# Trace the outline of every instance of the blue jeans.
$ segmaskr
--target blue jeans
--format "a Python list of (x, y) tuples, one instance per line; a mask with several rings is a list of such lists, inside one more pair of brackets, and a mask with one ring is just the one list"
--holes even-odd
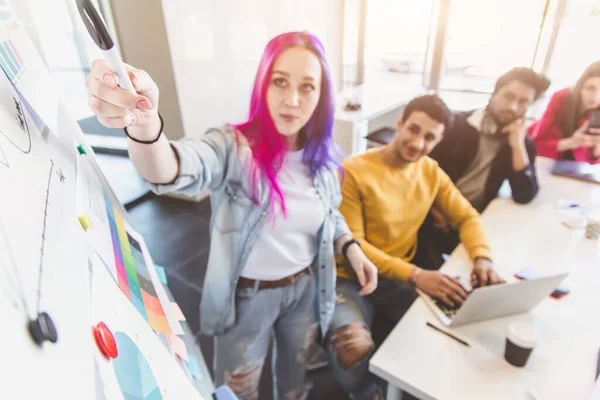
[(338, 364), (335, 346), (332, 342), (330, 336), (336, 329), (343, 327), (353, 322), (358, 322), (371, 331), (376, 345), (380, 344), (398, 322), (416, 298), (417, 294), (413, 287), (409, 283), (384, 279), (380, 279), (376, 291), (369, 295), (363, 297), (359, 296), (360, 286), (355, 280), (343, 279), (339, 278), (336, 288), (337, 298), (335, 311), (326, 342), (329, 361), (334, 377), (353, 399), (363, 400), (372, 398), (376, 390), (383, 393), (384, 382), (372, 375), (368, 369), (369, 361), (376, 348), (375, 346), (367, 356), (360, 362), (348, 369), (344, 369)]
[(221, 336), (215, 337), (215, 346), (214, 369), (216, 387), (226, 383), (241, 399), (257, 399), (260, 376), (272, 337), (274, 341), (273, 352), (273, 385), (274, 399), (302, 399), (307, 396), (309, 389), (305, 382), (306, 368), (306, 358), (317, 344), (316, 283), (313, 274), (305, 274), (288, 286), (280, 288), (258, 290), (257, 285), (253, 288), (236, 288), (236, 311), (237, 319), (235, 325)]

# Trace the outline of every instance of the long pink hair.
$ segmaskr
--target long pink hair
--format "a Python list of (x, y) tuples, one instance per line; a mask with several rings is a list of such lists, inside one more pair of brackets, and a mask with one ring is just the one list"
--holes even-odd
[(240, 124), (232, 124), (247, 140), (252, 151), (253, 164), (249, 176), (255, 200), (260, 180), (265, 180), (270, 190), (269, 199), (272, 208), (278, 201), (285, 215), (285, 199), (276, 179), (278, 171), (284, 160), (287, 148), (287, 141), (277, 130), (269, 112), (266, 99), (274, 63), (278, 56), (288, 48), (296, 46), (306, 48), (318, 57), (322, 70), (321, 90), (318, 104), (312, 116), (301, 130), (298, 138), (304, 145), (303, 161), (313, 177), (320, 168), (338, 164), (335, 157), (332, 130), (335, 106), (333, 88), (330, 70), (322, 43), (312, 34), (305, 32), (290, 32), (279, 35), (271, 40), (265, 48), (256, 76), (252, 93), (248, 120)]

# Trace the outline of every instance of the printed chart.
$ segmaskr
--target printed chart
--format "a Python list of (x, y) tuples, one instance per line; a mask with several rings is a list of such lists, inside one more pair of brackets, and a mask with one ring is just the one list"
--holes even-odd
[(90, 258), (92, 319), (93, 326), (102, 321), (113, 333), (118, 351), (116, 358), (108, 360), (102, 356), (100, 350), (95, 351), (95, 358), (97, 374), (96, 400), (149, 400), (202, 399), (202, 397), (184, 373), (173, 373), (182, 370), (160, 338), (164, 335), (158, 335), (149, 327), (147, 322), (115, 283), (110, 272), (98, 256)]
[[(0, 42), (0, 64), (12, 83), (16, 84), (19, 80), (23, 74), (24, 69), (24, 65), (23, 61), (14, 44), (10, 39)], [(0, 14), (2, 13), (0, 10)]]
[(109, 198), (105, 196), (108, 217), (117, 273), (117, 282), (120, 289), (132, 303), (142, 316), (156, 332), (170, 334), (172, 331), (150, 276), (150, 272), (141, 249), (140, 243), (127, 232), (122, 217), (112, 204)]
[(28, 119), (24, 104), (10, 81), (1, 75), (0, 80), (0, 163), (7, 167), (10, 166), (9, 158), (6, 153), (10, 150), (5, 150), (2, 146), (11, 146), (15, 148), (20, 152), (28, 155), (31, 151), (32, 142), (30, 128), (28, 124)]
[(146, 358), (132, 339), (122, 332), (117, 332), (114, 335), (119, 352), (119, 356), (113, 362), (114, 369), (120, 389), (125, 400), (162, 400), (162, 395), (155, 378)]

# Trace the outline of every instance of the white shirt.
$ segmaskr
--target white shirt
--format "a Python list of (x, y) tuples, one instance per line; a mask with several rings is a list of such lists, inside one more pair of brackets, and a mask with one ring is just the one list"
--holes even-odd
[(277, 181), (284, 195), (287, 214), (286, 218), (279, 207), (275, 207), (275, 216), (269, 219), (263, 227), (256, 242), (249, 255), (241, 276), (252, 279), (263, 280), (277, 280), (300, 271), (311, 264), (317, 252), (317, 234), (324, 221), (325, 215), (325, 207), (317, 192), (308, 168), (302, 162), (303, 150), (287, 152), (284, 162), (277, 176)]

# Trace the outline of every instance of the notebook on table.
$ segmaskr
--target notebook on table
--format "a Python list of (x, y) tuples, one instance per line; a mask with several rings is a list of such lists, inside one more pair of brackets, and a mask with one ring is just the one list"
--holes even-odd
[(551, 172), (554, 175), (565, 176), (590, 182), (596, 183), (600, 183), (600, 164), (594, 165), (584, 162), (565, 160), (557, 160)]

